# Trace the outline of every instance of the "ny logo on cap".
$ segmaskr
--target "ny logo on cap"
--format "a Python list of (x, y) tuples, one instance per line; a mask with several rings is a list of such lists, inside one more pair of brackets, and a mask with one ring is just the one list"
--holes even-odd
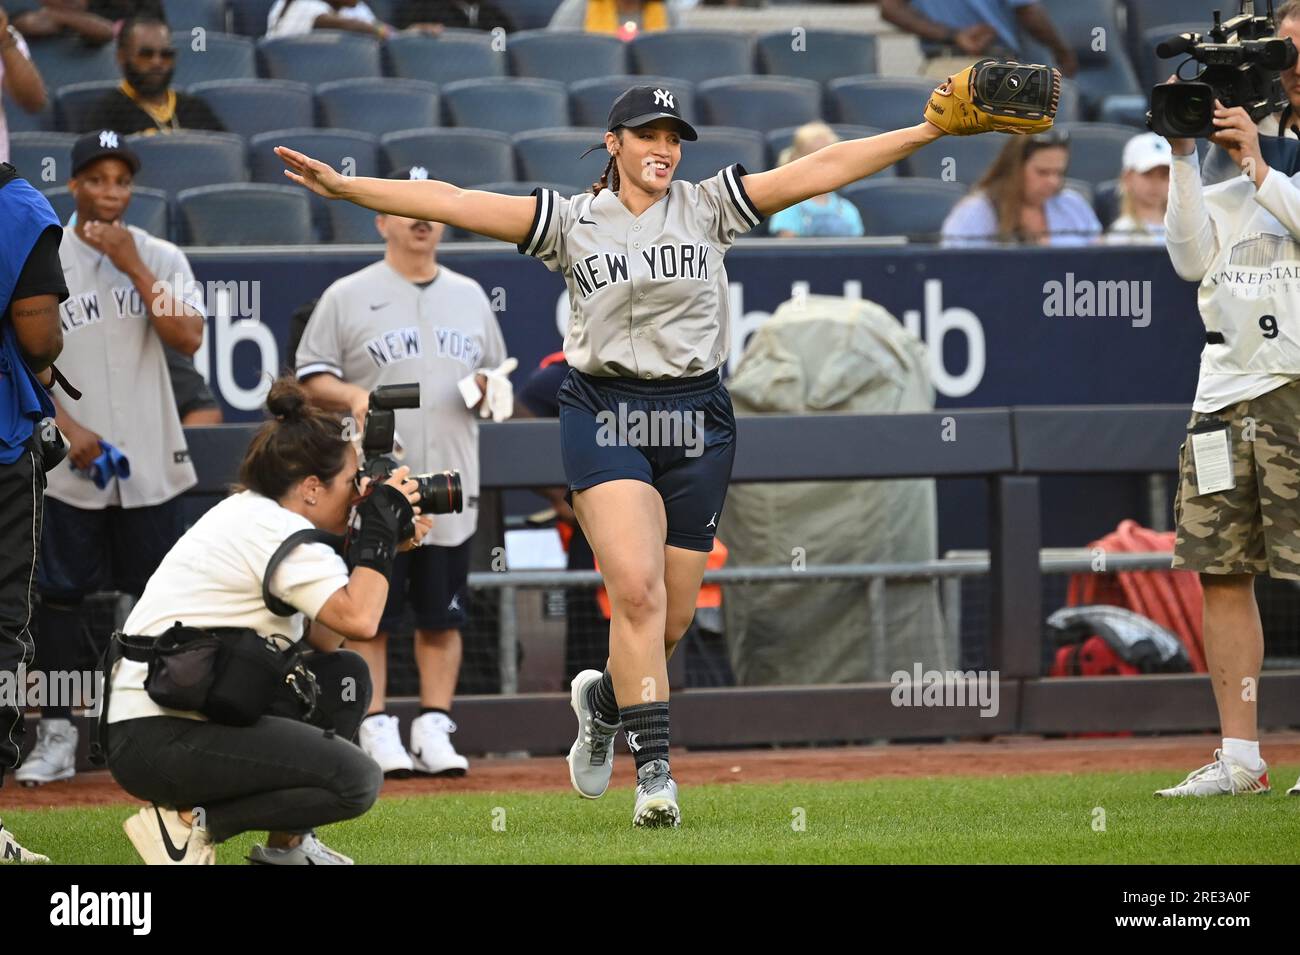
[(422, 166), (414, 166), (410, 168), (409, 179), (414, 180), (427, 180), (429, 176), (427, 168)]
[(110, 130), (103, 130), (99, 136), (99, 144), (101, 148), (115, 149), (119, 148), (119, 139), (117, 134)]
[(675, 109), (674, 97), (671, 92), (661, 89), (655, 89), (654, 94), (655, 106), (663, 105), (670, 109)]

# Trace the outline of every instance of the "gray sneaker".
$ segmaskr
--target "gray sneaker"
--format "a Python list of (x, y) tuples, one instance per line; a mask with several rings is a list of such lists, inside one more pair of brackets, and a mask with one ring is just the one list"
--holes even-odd
[(680, 812), (677, 801), (677, 786), (671, 776), (668, 762), (664, 760), (654, 760), (639, 768), (633, 822), (634, 827), (655, 828), (678, 827), (680, 823)]
[(578, 735), (567, 757), (572, 785), (583, 798), (595, 799), (603, 795), (609, 784), (612, 775), (613, 745), (619, 725), (607, 725), (598, 719), (588, 701), (588, 689), (602, 678), (602, 672), (594, 670), (583, 670), (571, 682), (571, 705), (578, 721)]
[(250, 863), (268, 865), (354, 865), (352, 859), (328, 847), (313, 832), (306, 834), (298, 846), (291, 848), (271, 848), (255, 844), (247, 859)]

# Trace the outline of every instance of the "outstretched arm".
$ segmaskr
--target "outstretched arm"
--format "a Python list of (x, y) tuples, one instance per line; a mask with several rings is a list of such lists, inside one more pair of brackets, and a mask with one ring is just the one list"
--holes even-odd
[(744, 189), (760, 213), (765, 217), (812, 197), (828, 193), (887, 168), (946, 134), (943, 130), (927, 121), (910, 128), (892, 131), (871, 137), (835, 143), (783, 166), (757, 174), (748, 174), (743, 179)]
[(326, 164), (287, 147), (276, 147), (275, 152), (286, 164), (285, 176), (329, 199), (344, 199), (377, 212), (439, 222), (492, 238), (519, 244), (526, 240), (533, 222), (537, 199), (530, 197), (518, 197), (462, 188), (437, 180), (396, 180), (343, 176)]

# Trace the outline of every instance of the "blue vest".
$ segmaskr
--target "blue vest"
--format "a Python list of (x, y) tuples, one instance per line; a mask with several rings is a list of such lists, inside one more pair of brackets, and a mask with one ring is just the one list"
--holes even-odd
[[(0, 464), (10, 464), (21, 457), (38, 421), (54, 415), (53, 403), (22, 357), (13, 323), (6, 319), (0, 326)], [(61, 225), (47, 200), (25, 180), (16, 177), (0, 188), (0, 250), (0, 314), (8, 310), (16, 283), (31, 251), (45, 228)]]

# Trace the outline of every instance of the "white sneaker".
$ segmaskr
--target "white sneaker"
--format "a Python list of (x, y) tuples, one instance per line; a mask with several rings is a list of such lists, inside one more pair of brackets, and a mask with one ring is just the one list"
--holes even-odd
[(1215, 761), (1194, 771), (1181, 783), (1173, 787), (1157, 791), (1155, 796), (1164, 797), (1264, 794), (1270, 791), (1266, 764), (1261, 759), (1261, 768), (1254, 773), (1224, 754), (1217, 748), (1214, 753)]
[(274, 865), (354, 865), (354, 860), (325, 845), (313, 831), (306, 834), (298, 846), (290, 848), (273, 848), (255, 844), (248, 857), (248, 861), (255, 864)]
[(135, 848), (147, 865), (215, 865), (215, 849), (207, 830), (190, 826), (184, 822), (176, 811), (149, 805), (124, 822), (123, 828)]
[(1287, 794), (1295, 796), (1300, 795), (1300, 780), (1299, 778), (1294, 786), (1287, 790)]
[(599, 720), (589, 702), (588, 695), (590, 688), (602, 678), (602, 672), (590, 668), (577, 674), (571, 684), (571, 706), (578, 721), (578, 734), (567, 756), (572, 786), (584, 798), (594, 799), (602, 796), (608, 787), (612, 774), (614, 740), (619, 726), (606, 724)]
[(413, 774), (414, 766), (411, 757), (401, 743), (398, 718), (385, 714), (376, 714), (365, 719), (361, 724), (359, 732), (359, 743), (363, 751), (378, 763), (387, 778), (408, 778)]
[(415, 771), (421, 774), (438, 776), (459, 777), (467, 774), (468, 760), (456, 752), (449, 736), (457, 729), (456, 725), (447, 715), (440, 713), (426, 713), (414, 720), (411, 729), (411, 755)]
[(677, 800), (677, 786), (671, 776), (668, 761), (657, 759), (639, 767), (634, 811), (633, 826), (645, 828), (677, 828), (680, 824), (680, 812)]
[(11, 832), (5, 829), (2, 823), (0, 823), (0, 864), (13, 863), (50, 863), (47, 856), (32, 852), (21, 846)]
[(37, 742), (22, 764), (14, 773), (14, 779), (22, 785), (31, 787), (74, 778), (79, 735), (77, 728), (67, 719), (42, 719), (37, 725)]

